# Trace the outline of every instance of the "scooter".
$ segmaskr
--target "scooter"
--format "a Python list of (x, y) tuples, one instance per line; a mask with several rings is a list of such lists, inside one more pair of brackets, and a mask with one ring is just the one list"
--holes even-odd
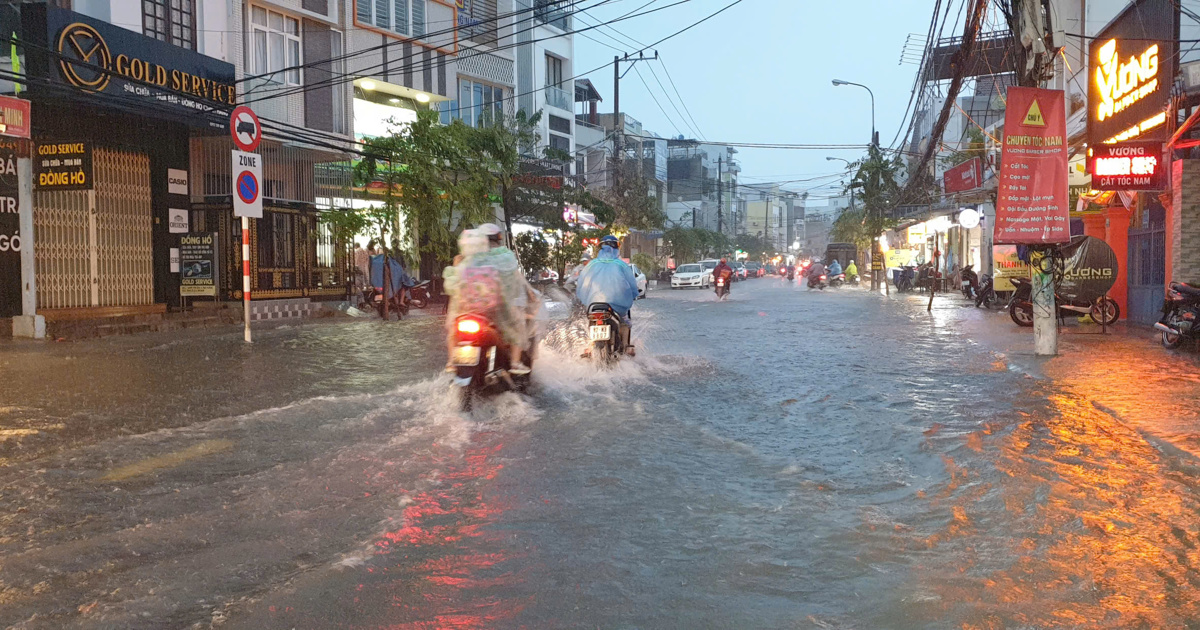
[(592, 360), (603, 365), (610, 365), (627, 352), (622, 332), (623, 323), (621, 318), (608, 303), (593, 303), (588, 306), (588, 338), (592, 345), (591, 354)]
[(424, 309), (428, 304), (430, 299), (428, 291), (429, 281), (423, 281), (410, 288), (408, 294), (408, 303), (419, 309)]
[[(1064, 319), (1069, 316), (1090, 315), (1093, 320), (1104, 325), (1113, 325), (1119, 318), (1120, 311), (1117, 303), (1105, 295), (1092, 302), (1074, 301), (1067, 300), (1056, 293), (1054, 297), (1057, 308), (1057, 319)], [(1032, 285), (1030, 280), (1022, 278), (1012, 278), (1012, 282), (1016, 288), (1008, 306), (1010, 317), (1018, 326), (1033, 327)]]
[(827, 282), (828, 276), (824, 274), (818, 275), (810, 274), (808, 281), (808, 289), (814, 289), (824, 290), (827, 286)]
[(844, 273), (835, 275), (829, 277), (828, 283), (830, 288), (838, 288), (842, 286), (846, 283), (846, 277)]
[(969, 264), (962, 269), (960, 273), (961, 277), (961, 288), (965, 297), (970, 300), (974, 300), (978, 291), (979, 281), (978, 275), (973, 269), (973, 264)]
[(795, 277), (795, 267), (789, 265), (786, 270), (787, 275), (787, 279), (789, 282), (794, 281)]
[[(525, 392), (530, 382), (530, 374), (511, 374), (511, 356), (509, 347), (505, 344), (499, 331), (489, 319), (479, 314), (467, 313), (456, 317), (452, 331), (454, 343), (452, 348), (449, 363), (454, 374), (452, 387), (457, 391), (461, 409), (470, 412), (475, 398), (484, 395), (508, 391)], [(533, 350), (536, 346), (536, 336), (522, 352), (522, 360), (526, 366), (533, 368)]]
[(914, 287), (914, 281), (916, 277), (916, 267), (910, 266), (903, 266), (897, 273), (895, 281), (895, 286), (900, 293), (911, 291)]
[(1194, 341), (1200, 339), (1200, 292), (1200, 288), (1184, 283), (1172, 282), (1166, 292), (1162, 312), (1162, 318), (1153, 327), (1162, 333), (1161, 338), (1163, 346), (1170, 349), (1179, 347), (1186, 337)]
[(726, 300), (729, 294), (729, 287), (727, 286), (725, 278), (718, 278), (714, 281), (716, 285), (715, 290), (718, 300), (722, 301)]
[(994, 305), (999, 306), (1003, 306), (1002, 302), (995, 292), (993, 278), (987, 274), (982, 275), (982, 283), (975, 298), (975, 307), (992, 308)]

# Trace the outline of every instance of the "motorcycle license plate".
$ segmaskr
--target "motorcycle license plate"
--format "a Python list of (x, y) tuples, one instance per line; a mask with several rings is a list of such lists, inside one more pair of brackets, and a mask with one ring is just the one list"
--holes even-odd
[(611, 328), (608, 326), (589, 326), (589, 341), (606, 341), (610, 340), (611, 334)]
[(457, 366), (471, 366), (478, 365), (480, 356), (481, 349), (476, 346), (458, 346), (453, 349), (451, 355), (451, 364)]

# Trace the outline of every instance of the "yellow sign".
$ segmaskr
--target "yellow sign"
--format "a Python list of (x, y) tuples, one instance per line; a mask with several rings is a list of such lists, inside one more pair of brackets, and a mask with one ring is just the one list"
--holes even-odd
[(907, 229), (907, 243), (910, 245), (924, 244), (926, 241), (926, 226), (924, 222), (916, 225), (912, 226)]
[(993, 274), (994, 290), (1002, 292), (1015, 291), (1015, 286), (1011, 283), (1011, 278), (1030, 278), (1031, 268), (1029, 264), (1022, 261), (1018, 258), (1016, 245), (995, 245), (993, 249)]
[(1117, 39), (1113, 39), (1105, 43), (1099, 50), (1099, 66), (1095, 71), (1094, 79), (1101, 98), (1100, 102), (1095, 104), (1097, 119), (1103, 121), (1157, 91), (1159, 85), (1157, 77), (1159, 66), (1159, 44), (1152, 44), (1139, 55), (1131, 55), (1125, 63), (1121, 61), (1117, 45)]
[(1150, 130), (1158, 127), (1166, 123), (1167, 117), (1166, 112), (1161, 112), (1134, 125), (1122, 132), (1102, 142), (1102, 144), (1112, 144), (1134, 138)]
[(1040, 108), (1038, 101), (1034, 98), (1022, 124), (1026, 126), (1045, 126), (1045, 121)]

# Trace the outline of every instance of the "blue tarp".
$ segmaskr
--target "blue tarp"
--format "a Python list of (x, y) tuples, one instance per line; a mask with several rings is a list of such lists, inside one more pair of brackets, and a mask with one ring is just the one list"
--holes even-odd
[[(398, 293), (401, 287), (411, 287), (416, 284), (411, 277), (405, 272), (403, 268), (397, 260), (393, 258), (389, 258), (392, 286), (389, 294), (393, 294)], [(381, 289), (384, 285), (384, 273), (383, 263), (384, 255), (374, 255), (370, 257), (370, 281), (373, 286)]]

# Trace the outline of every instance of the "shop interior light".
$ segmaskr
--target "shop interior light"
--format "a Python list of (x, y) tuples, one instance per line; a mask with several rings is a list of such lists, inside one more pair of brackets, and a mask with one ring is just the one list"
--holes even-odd
[(374, 81), (365, 80), (360, 83), (363, 90), (371, 91), (375, 89), (376, 85)]
[(390, 98), (388, 103), (397, 104), (401, 101), (397, 98)]
[(416, 100), (421, 103), (428, 103), (431, 99), (429, 95), (424, 93), (418, 93), (416, 96)]

